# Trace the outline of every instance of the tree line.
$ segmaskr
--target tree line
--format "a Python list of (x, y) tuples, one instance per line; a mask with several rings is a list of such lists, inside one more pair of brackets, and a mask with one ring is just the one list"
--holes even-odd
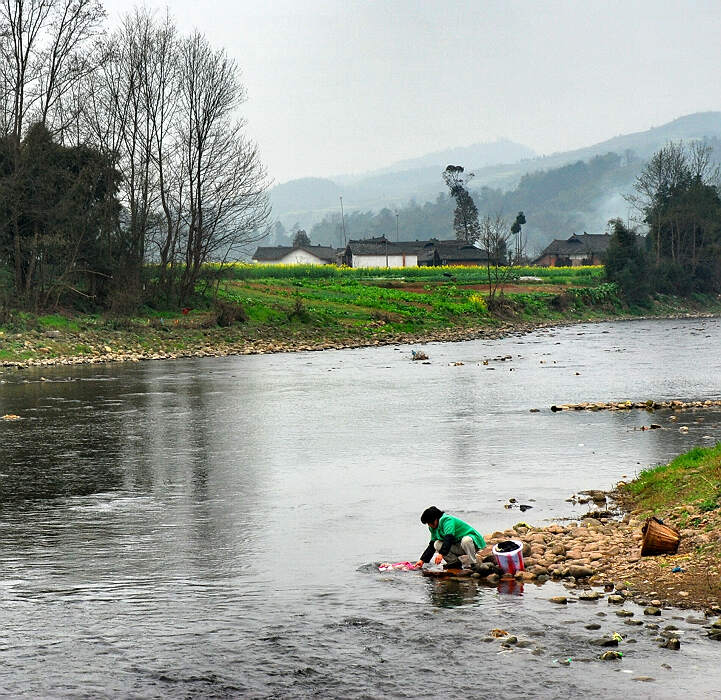
[(689, 143), (669, 143), (655, 153), (636, 179), (633, 191), (626, 198), (647, 231), (645, 237), (639, 236), (636, 230), (619, 219), (612, 221), (613, 232), (606, 260), (607, 276), (618, 283), (629, 301), (642, 301), (655, 292), (684, 295), (721, 292), (721, 220), (720, 171), (713, 161), (714, 148), (708, 142), (697, 141)]
[(105, 14), (99, 0), (0, 0), (0, 271), (16, 303), (37, 308), (78, 301), (123, 311), (150, 297), (181, 304), (195, 293), (204, 261), (224, 261), (231, 251), (263, 236), (269, 219), (268, 179), (255, 144), (248, 140), (239, 108), (246, 98), (238, 67), (223, 49), (214, 48), (201, 33), (181, 34), (170, 15), (158, 16), (143, 8), (132, 11), (111, 32), (105, 25)]

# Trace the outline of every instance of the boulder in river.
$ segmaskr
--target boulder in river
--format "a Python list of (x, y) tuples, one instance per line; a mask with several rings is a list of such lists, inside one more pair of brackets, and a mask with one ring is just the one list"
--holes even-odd
[(591, 642), (595, 645), (603, 647), (618, 647), (618, 641), (617, 637), (613, 636), (605, 636)]

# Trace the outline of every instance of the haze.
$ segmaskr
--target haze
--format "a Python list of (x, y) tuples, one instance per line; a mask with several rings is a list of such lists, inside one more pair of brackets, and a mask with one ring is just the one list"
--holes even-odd
[[(275, 0), (264, 5), (246, 0), (218, 0), (209, 5), (183, 0), (174, 0), (168, 7), (182, 29), (198, 28), (218, 46), (224, 46), (241, 67), (249, 98), (243, 109), (249, 136), (259, 143), (264, 162), (277, 184), (298, 177), (367, 171), (399, 160), (455, 146), (506, 138), (528, 145), (540, 154), (580, 147), (620, 134), (646, 129), (692, 112), (719, 109), (721, 6), (717, 1), (669, 2), (477, 1), (442, 3), (426, 0), (389, 2), (298, 0)], [(134, 5), (126, 0), (106, 0), (105, 5), (112, 21)], [(167, 3), (150, 0), (145, 4), (162, 12)]]

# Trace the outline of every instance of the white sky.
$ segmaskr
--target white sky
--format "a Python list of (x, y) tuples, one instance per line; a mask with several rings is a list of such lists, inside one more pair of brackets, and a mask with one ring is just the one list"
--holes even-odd
[[(200, 29), (216, 46), (223, 46), (239, 62), (249, 97), (243, 109), (250, 137), (258, 142), (265, 165), (277, 183), (304, 176), (321, 176), (369, 170), (425, 153), (506, 136), (543, 154), (580, 147), (623, 133), (643, 130), (692, 112), (721, 109), (721, 0), (313, 0), (145, 0), (147, 7), (168, 8), (182, 30)], [(127, 0), (104, 0), (111, 20), (136, 4)]]

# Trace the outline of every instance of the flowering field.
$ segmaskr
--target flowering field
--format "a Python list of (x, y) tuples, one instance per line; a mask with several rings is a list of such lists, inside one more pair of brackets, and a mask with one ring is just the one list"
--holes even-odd
[[(350, 279), (354, 280), (367, 279), (401, 279), (411, 281), (443, 281), (452, 278), (458, 283), (465, 284), (486, 283), (488, 276), (487, 268), (459, 266), (389, 268), (351, 268), (333, 265), (264, 265), (248, 263), (231, 263), (223, 267), (223, 276), (237, 280), (268, 279)], [(515, 267), (511, 269), (501, 268), (508, 273), (510, 280), (526, 277), (536, 277), (549, 284), (591, 285), (600, 283), (605, 275), (603, 266), (580, 266), (576, 267)]]

